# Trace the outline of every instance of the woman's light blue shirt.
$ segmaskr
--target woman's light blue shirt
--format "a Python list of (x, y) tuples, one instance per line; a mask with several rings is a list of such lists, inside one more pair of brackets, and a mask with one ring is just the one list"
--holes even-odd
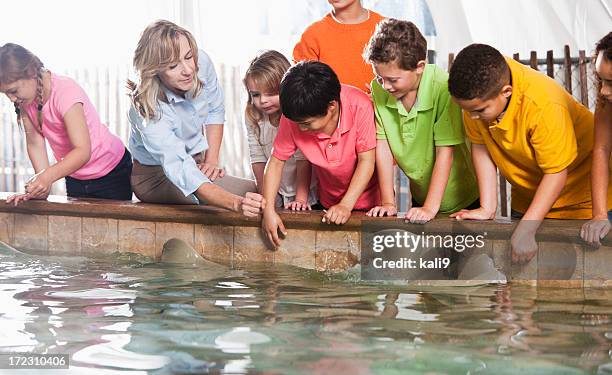
[(157, 119), (145, 120), (132, 105), (128, 115), (131, 126), (128, 147), (134, 158), (143, 165), (161, 165), (168, 179), (186, 196), (192, 194), (204, 183), (210, 183), (209, 179), (199, 170), (192, 156), (209, 149), (204, 130), (204, 125), (223, 124), (225, 116), (224, 99), (223, 91), (218, 81), (213, 64), (209, 56), (202, 50), (198, 50), (198, 77), (203, 83), (203, 88), (195, 98), (188, 93), (184, 98), (163, 87), (168, 103), (159, 101)]

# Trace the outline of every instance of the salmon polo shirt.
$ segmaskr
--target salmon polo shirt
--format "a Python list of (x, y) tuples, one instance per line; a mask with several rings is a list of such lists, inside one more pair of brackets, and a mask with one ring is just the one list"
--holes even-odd
[[(375, 149), (376, 145), (376, 130), (374, 122), (374, 115), (372, 103), (367, 95), (358, 89), (351, 86), (342, 85), (340, 97), (340, 120), (337, 128), (331, 136), (321, 132), (301, 131), (296, 123), (282, 116), (280, 122), (279, 129), (274, 143), (272, 155), (280, 160), (286, 161), (299, 149), (305, 157), (313, 166), (314, 172), (319, 182), (318, 190), (320, 203), (327, 208), (339, 203), (344, 196), (349, 186), (357, 165), (359, 153)], [(366, 188), (355, 204), (354, 209), (361, 210), (366, 210), (380, 204), (380, 196), (375, 172)]]
[[(467, 134), (472, 143), (485, 145), (500, 171), (512, 185), (512, 209), (523, 213), (528, 209), (544, 174), (553, 174), (567, 169), (567, 181), (559, 197), (546, 217), (565, 219), (587, 219), (591, 217), (591, 195), (590, 176), (592, 157), (594, 120), (591, 112), (578, 102), (557, 83), (549, 77), (506, 57), (511, 72), (513, 92), (505, 114), (501, 120), (490, 124), (470, 118), (469, 114), (464, 113), (464, 125)], [(608, 203), (612, 204), (612, 184), (608, 189)]]

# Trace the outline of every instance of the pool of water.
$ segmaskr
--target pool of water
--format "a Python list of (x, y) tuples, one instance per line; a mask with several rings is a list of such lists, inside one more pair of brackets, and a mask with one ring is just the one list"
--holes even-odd
[(500, 286), (419, 288), (385, 284), (367, 284), (356, 282), (352, 273), (334, 276), (285, 266), (251, 266), (237, 271), (214, 267), (196, 268), (164, 264), (133, 256), (119, 255), (106, 259), (90, 259), (75, 257), (40, 257), (20, 255), (0, 258), (0, 352), (70, 353), (70, 369), (43, 372), (84, 374), (139, 373), (165, 374), (176, 373), (360, 374), (549, 374), (612, 373), (612, 326), (610, 322), (612, 291), (585, 292), (510, 286)]

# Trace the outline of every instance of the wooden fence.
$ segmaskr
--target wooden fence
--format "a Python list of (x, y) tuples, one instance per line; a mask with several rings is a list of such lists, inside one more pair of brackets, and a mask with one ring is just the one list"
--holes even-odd
[[(130, 127), (127, 118), (127, 112), (130, 105), (125, 83), (128, 76), (133, 76), (127, 66), (123, 67), (107, 68), (94, 67), (64, 71), (58, 73), (75, 79), (86, 92), (98, 112), (102, 122), (127, 145)], [(221, 160), (228, 173), (240, 177), (247, 177), (251, 174), (246, 133), (243, 124), (243, 104), (246, 100), (239, 67), (229, 66), (222, 64), (216, 67), (219, 79), (225, 93), (226, 125), (224, 131), (224, 138), (221, 151)], [(13, 105), (4, 95), (0, 95), (0, 119), (1, 123), (0, 162), (0, 191), (22, 191), (24, 184), (34, 173), (30, 163), (25, 145), (25, 136), (18, 126)], [(63, 179), (54, 184), (52, 194), (65, 194), (65, 185)], [(53, 159), (52, 150), (48, 149), (49, 158)]]

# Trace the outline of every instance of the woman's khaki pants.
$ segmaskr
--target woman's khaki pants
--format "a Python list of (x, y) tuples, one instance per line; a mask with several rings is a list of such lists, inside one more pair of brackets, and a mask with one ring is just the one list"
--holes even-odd
[[(137, 198), (142, 202), (170, 204), (207, 204), (202, 201), (198, 202), (193, 195), (185, 196), (166, 176), (161, 166), (149, 166), (141, 164), (136, 160), (133, 160), (133, 165), (131, 177), (131, 183), (133, 191)], [(248, 192), (257, 192), (256, 183), (252, 180), (225, 175), (224, 177), (215, 179), (214, 184), (229, 192), (239, 196), (243, 196)]]

